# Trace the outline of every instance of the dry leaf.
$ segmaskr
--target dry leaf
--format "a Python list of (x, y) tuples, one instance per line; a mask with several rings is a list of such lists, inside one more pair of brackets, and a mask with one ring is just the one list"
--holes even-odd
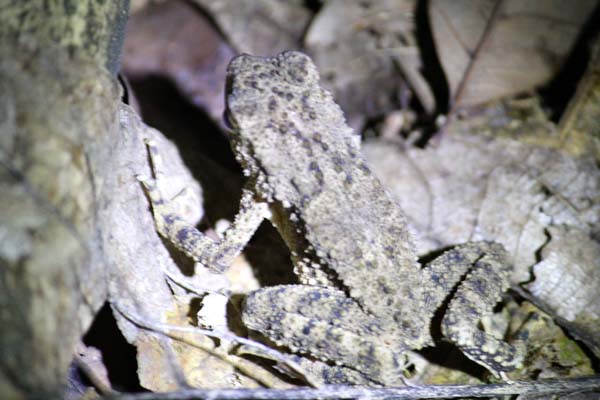
[(240, 53), (247, 53), (262, 56), (272, 56), (282, 51), (298, 49), (311, 14), (309, 10), (303, 6), (302, 2), (297, 0), (246, 0), (242, 1), (232, 0), (194, 0), (194, 2), (206, 10), (211, 16), (228, 39), (231, 45)]
[(597, 2), (593, 0), (583, 0), (570, 4), (557, 0), (520, 1), (516, 0), (463, 0), (455, 1), (433, 0), (429, 3), (429, 15), (436, 49), (450, 88), (451, 104), (453, 108), (475, 105), (527, 91), (547, 82), (561, 66), (569, 52), (582, 26), (591, 14)]
[(322, 82), (331, 89), (353, 125), (357, 125), (354, 121), (365, 117), (382, 115), (391, 110), (400, 108), (400, 93), (404, 81), (396, 64), (397, 62), (426, 110), (431, 111), (434, 107), (433, 96), (427, 84), (420, 74), (420, 55), (416, 45), (414, 15), (415, 4), (414, 0), (395, 0), (350, 2), (342, 0), (334, 0), (326, 3), (312, 22), (305, 38), (306, 49), (314, 59), (320, 71)]
[(140, 81), (147, 78), (161, 77), (172, 80), (191, 103), (207, 112), (215, 123), (221, 124), (224, 105), (224, 83), (226, 66), (235, 53), (228, 44), (223, 40), (205, 17), (192, 6), (182, 1), (170, 1), (157, 4), (149, 4), (130, 17), (127, 27), (127, 31), (122, 60), (122, 72), (133, 81)]
[[(121, 110), (121, 126), (122, 136), (119, 148), (121, 157), (117, 157), (113, 170), (117, 172), (120, 189), (113, 200), (119, 204), (118, 209), (110, 209), (102, 215), (102, 220), (111, 225), (110, 236), (104, 244), (110, 267), (109, 278), (110, 299), (118, 326), (128, 342), (136, 345), (139, 369), (138, 373), (141, 385), (149, 389), (158, 390), (174, 389), (183, 383), (170, 359), (178, 344), (160, 334), (155, 334), (132, 323), (122, 313), (133, 314), (150, 321), (166, 323), (178, 305), (172, 293), (185, 293), (184, 289), (168, 284), (167, 274), (178, 277), (183, 274), (156, 233), (148, 201), (135, 175), (151, 175), (143, 138), (148, 138), (155, 141), (163, 159), (162, 173), (169, 177), (167, 185), (160, 186), (165, 198), (173, 198), (185, 188), (189, 188), (187, 197), (175, 197), (176, 204), (180, 204), (179, 213), (191, 223), (197, 222), (202, 216), (199, 187), (182, 163), (173, 144), (169, 143), (156, 131), (144, 125), (129, 107), (123, 106)], [(188, 283), (193, 286), (198, 281)]]
[(547, 311), (559, 317), (560, 321), (569, 328), (569, 332), (586, 343), (595, 354), (600, 357), (600, 290), (600, 243), (589, 236), (589, 234), (574, 227), (564, 226), (548, 227), (548, 234), (551, 240), (541, 251), (542, 261), (536, 264), (533, 268), (535, 279), (531, 284), (527, 285), (533, 296), (544, 305)]
[[(216, 341), (197, 331), (198, 324), (210, 323), (217, 326), (216, 335), (236, 336), (222, 321), (229, 321), (224, 302), (206, 302), (198, 313), (197, 306), (206, 292), (226, 292), (230, 287), (229, 276), (247, 278), (249, 274), (241, 272), (238, 263), (226, 274), (213, 274), (198, 264), (187, 271), (185, 265), (190, 262), (176, 250), (170, 252), (156, 232), (148, 201), (135, 177), (140, 174), (147, 175), (151, 173), (143, 138), (154, 140), (163, 161), (159, 168), (164, 178), (159, 184), (165, 198), (173, 200), (177, 213), (192, 225), (196, 224), (202, 215), (199, 187), (185, 167), (174, 145), (166, 141), (159, 132), (144, 125), (128, 106), (121, 108), (121, 129), (123, 137), (120, 142), (119, 153), (128, 157), (117, 157), (113, 169), (122, 188), (112, 200), (120, 206), (101, 215), (106, 223), (111, 225), (110, 235), (104, 244), (110, 268), (109, 278), (110, 300), (119, 327), (128, 342), (136, 346), (139, 367), (138, 374), (142, 386), (153, 391), (170, 391), (189, 385), (196, 387), (209, 388), (240, 386), (255, 388), (257, 381), (280, 388), (283, 384), (277, 377), (248, 361), (229, 354), (229, 346), (222, 340)], [(188, 188), (187, 195), (181, 196), (183, 188)], [(248, 287), (248, 281), (237, 285)], [(177, 328), (188, 329), (183, 334)], [(178, 259), (177, 265), (172, 257)]]
[(530, 269), (537, 261), (537, 252), (549, 241), (545, 231), (548, 226), (562, 224), (576, 226), (590, 234), (600, 225), (600, 173), (591, 158), (579, 159), (560, 152), (523, 144), (511, 139), (495, 139), (456, 132), (456, 138), (445, 137), (436, 148), (405, 150), (389, 142), (367, 143), (364, 150), (376, 173), (395, 194), (410, 220), (422, 253), (426, 253), (440, 247), (475, 240), (491, 240), (501, 242), (512, 255), (515, 266), (513, 282), (522, 282), (530, 279)]
[(569, 338), (553, 320), (551, 316), (545, 313), (529, 302), (523, 302), (522, 304), (511, 307), (511, 324), (514, 336), (526, 337), (528, 345), (527, 351), (528, 355), (524, 369), (515, 376), (511, 375), (511, 379), (523, 379), (529, 376), (535, 376), (539, 378), (559, 378), (592, 375), (594, 372), (591, 361), (579, 344)]
[[(597, 244), (592, 238), (600, 226), (600, 170), (591, 158), (579, 158), (553, 150), (520, 143), (512, 139), (478, 136), (456, 132), (445, 136), (436, 148), (403, 150), (389, 143), (366, 143), (365, 152), (375, 171), (395, 194), (408, 215), (422, 254), (442, 247), (474, 240), (490, 240), (502, 243), (512, 255), (514, 270), (512, 278), (514, 284), (534, 280), (531, 290), (538, 301), (549, 304), (548, 308), (553, 314), (568, 322), (571, 331), (592, 347), (598, 344), (599, 319), (590, 308), (596, 310), (599, 267)], [(555, 294), (555, 290), (564, 294), (577, 292), (579, 296), (571, 297), (573, 304), (560, 307), (563, 297)], [(544, 260), (536, 266), (535, 278), (531, 273), (532, 267), (539, 261), (540, 253)], [(581, 236), (559, 234), (563, 228)], [(537, 273), (538, 269), (553, 270), (557, 272)], [(552, 287), (558, 279), (562, 285)]]

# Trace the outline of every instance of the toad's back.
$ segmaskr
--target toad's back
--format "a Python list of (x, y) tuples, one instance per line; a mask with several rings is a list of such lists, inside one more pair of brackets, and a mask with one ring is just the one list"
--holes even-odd
[[(237, 156), (246, 169), (247, 174), (256, 177), (258, 191), (269, 201), (281, 204), (291, 218), (302, 225), (300, 230), (320, 263), (330, 269), (355, 299), (374, 315), (392, 317), (398, 325), (421, 325), (413, 319), (420, 312), (406, 309), (418, 307), (422, 275), (418, 273), (412, 241), (408, 234), (404, 215), (381, 184), (371, 173), (359, 151), (358, 139), (347, 125), (341, 111), (328, 92), (320, 87), (318, 73), (312, 61), (302, 53), (286, 52), (274, 58), (262, 58), (243, 55), (233, 60), (228, 69), (228, 116), (235, 130), (232, 139)], [(403, 320), (403, 315), (412, 315), (413, 321)], [(285, 229), (284, 236), (293, 230)]]

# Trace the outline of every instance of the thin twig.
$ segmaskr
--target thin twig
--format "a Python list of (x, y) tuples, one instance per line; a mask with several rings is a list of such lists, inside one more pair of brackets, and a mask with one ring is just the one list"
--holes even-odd
[[(280, 362), (284, 364), (301, 377), (310, 385), (314, 387), (318, 386), (303, 370), (297, 363), (293, 361), (287, 356), (273, 349), (258, 342), (231, 334), (227, 332), (209, 330), (196, 327), (184, 327), (153, 321), (148, 321), (132, 313), (124, 311), (119, 305), (113, 302), (112, 305), (115, 310), (128, 320), (139, 327), (157, 332), (176, 340), (183, 341), (187, 344), (200, 348), (213, 354), (219, 356), (211, 349), (202, 347), (197, 344), (172, 335), (170, 332), (189, 333), (187, 334), (202, 335), (244, 345), (255, 349), (266, 358)], [(241, 366), (236, 365), (239, 369)]]
[(563, 393), (586, 392), (600, 392), (600, 376), (595, 376), (567, 379), (530, 382), (525, 381), (485, 385), (440, 385), (387, 388), (370, 388), (351, 386), (325, 386), (319, 389), (305, 388), (281, 390), (277, 389), (215, 389), (211, 390), (193, 389), (167, 393), (151, 393), (125, 394), (104, 397), (111, 400), (145, 400), (149, 399), (164, 400), (220, 399), (225, 400), (260, 399), (268, 400), (281, 399), (289, 400), (324, 399), (416, 399), (428, 398), (432, 399), (468, 397), (486, 397), (508, 395), (527, 394), (546, 395)]

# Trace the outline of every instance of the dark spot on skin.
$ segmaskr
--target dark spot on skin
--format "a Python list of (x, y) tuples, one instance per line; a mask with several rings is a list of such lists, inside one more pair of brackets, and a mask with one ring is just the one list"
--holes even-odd
[(331, 157), (334, 164), (334, 168), (335, 172), (341, 173), (343, 170), (344, 163), (343, 159), (337, 156)]
[(333, 317), (339, 320), (340, 319), (343, 317), (343, 310), (339, 308), (336, 308), (332, 310), (332, 313)]
[(475, 292), (482, 296), (485, 296), (487, 292), (487, 283), (485, 280), (481, 279), (474, 279), (469, 282), (472, 286)]
[(245, 80), (244, 84), (247, 86), (251, 87), (255, 89), (258, 89), (258, 83), (254, 80)]
[(289, 130), (291, 134), (295, 137), (300, 138), (301, 136), (301, 134), (298, 128), (291, 122), (289, 122), (288, 125)]
[(388, 283), (382, 280), (379, 280), (378, 282), (378, 286), (381, 292), (382, 292), (387, 295), (390, 295), (395, 293), (395, 292), (391, 287), (386, 284)]
[(257, 76), (261, 79), (265, 79), (269, 76), (264, 72), (262, 72)]
[(407, 333), (410, 329), (410, 322), (404, 319), (401, 312), (395, 312), (393, 316), (394, 321), (398, 324), (398, 326), (402, 328), (402, 330), (406, 331)]
[(346, 175), (344, 182), (347, 185), (351, 185), (353, 183), (353, 179), (351, 175)]
[(306, 150), (308, 155), (312, 156), (313, 154), (312, 148), (309, 140), (305, 138), (303, 138), (302, 141), (302, 147)]
[(163, 219), (166, 225), (171, 225), (175, 222), (174, 221), (178, 219), (178, 217), (174, 215), (170, 214), (163, 216)]
[(324, 176), (321, 170), (315, 172), (315, 177), (320, 185), (322, 185), (324, 181)]
[(365, 326), (366, 330), (370, 333), (376, 334), (377, 333), (381, 333), (382, 331), (382, 329), (380, 325), (376, 323), (370, 323)]
[(347, 377), (345, 373), (342, 369), (332, 368), (327, 368), (323, 370), (322, 371), (322, 377), (324, 382), (346, 382), (348, 381)]
[(179, 230), (176, 235), (177, 241), (182, 243), (186, 242), (186, 241), (190, 235), (190, 232), (188, 228), (183, 228)]
[(370, 172), (369, 168), (368, 167), (365, 163), (360, 163), (359, 165), (359, 169), (366, 174), (369, 174)]
[(329, 148), (329, 146), (325, 143), (322, 141), (322, 137), (320, 133), (316, 132), (313, 135), (313, 141), (314, 141), (320, 145), (323, 150), (323, 151), (327, 151)]
[(304, 109), (308, 108), (309, 107), (308, 96), (304, 95), (302, 95), (301, 100), (302, 105)]
[(477, 330), (478, 331), (475, 331), (473, 336), (472, 338), (476, 348), (481, 348), (485, 345), (486, 341), (486, 339), (483, 333), (482, 332)]
[(253, 70), (255, 71), (259, 71), (261, 68), (262, 67), (258, 64), (254, 64), (253, 66)]
[(290, 68), (288, 72), (291, 79), (299, 83), (303, 83), (304, 81), (304, 76), (306, 73), (305, 68), (305, 64), (297, 63)]
[(294, 97), (292, 93), (289, 92), (285, 94), (286, 99), (289, 101), (293, 100)]
[(288, 131), (288, 126), (284, 125), (281, 125), (279, 128), (279, 132), (282, 134), (286, 134)]
[(309, 114), (309, 118), (312, 120), (316, 120), (317, 116), (315, 112), (314, 111), (310, 111)]
[(308, 297), (311, 302), (314, 302), (320, 300), (321, 298), (322, 297), (320, 292), (318, 291), (314, 291), (310, 293), (309, 292)]
[(392, 259), (394, 259), (394, 250), (392, 246), (385, 246), (384, 248), (384, 252), (387, 258)]
[(314, 325), (312, 321), (309, 321), (303, 328), (302, 333), (307, 336), (309, 335), (311, 330)]
[(318, 166), (317, 162), (313, 161), (309, 163), (309, 170), (312, 171), (316, 171), (320, 170)]
[(428, 293), (423, 293), (423, 303), (426, 304), (433, 304), (435, 300), (435, 296), (434, 296), (430, 293), (426, 292)]
[(285, 293), (287, 289), (285, 287), (281, 287), (279, 288), (274, 292), (277, 294), (283, 294)]
[(270, 98), (268, 105), (268, 109), (271, 111), (274, 111), (277, 107), (277, 102), (274, 98)]
[(379, 282), (379, 288), (382, 292), (386, 294), (390, 294), (392, 291), (389, 287), (389, 286), (382, 282)]
[(402, 235), (403, 233), (403, 229), (400, 227), (392, 225), (388, 229), (388, 233), (393, 237), (398, 237)]
[(375, 350), (373, 345), (369, 344), (366, 352), (361, 352), (359, 360), (359, 364), (363, 365), (363, 368), (366, 368), (368, 370), (377, 370), (379, 363), (375, 356)]

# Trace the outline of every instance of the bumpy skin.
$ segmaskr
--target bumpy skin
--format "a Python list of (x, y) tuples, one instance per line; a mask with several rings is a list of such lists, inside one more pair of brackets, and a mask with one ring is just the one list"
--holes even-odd
[[(469, 243), (445, 252), (424, 269), (419, 265), (403, 212), (371, 172), (360, 153), (359, 140), (345, 122), (342, 112), (327, 91), (320, 87), (317, 68), (305, 54), (287, 51), (274, 58), (262, 58), (245, 55), (235, 58), (228, 67), (227, 117), (233, 128), (231, 136), (233, 150), (250, 179), (242, 200), (240, 215), (223, 242), (210, 244), (207, 238), (170, 213), (163, 200), (150, 183), (146, 182), (152, 201), (159, 231), (192, 257), (209, 264), (218, 260), (217, 270), (221, 270), (241, 249), (264, 217), (267, 204), (271, 212), (271, 219), (290, 248), (296, 272), (302, 284), (271, 287), (259, 290), (248, 297), (243, 316), (246, 325), (295, 351), (353, 369), (373, 383), (392, 385), (400, 383), (402, 352), (432, 344), (430, 324), (434, 314), (451, 293), (455, 291), (442, 322), (442, 332), (469, 357), (495, 373), (514, 370), (523, 358), (515, 348), (478, 330), (477, 325), (482, 315), (490, 312), (508, 286), (509, 269), (505, 249), (494, 243)], [(338, 372), (324, 371), (324, 380), (330, 382), (359, 382), (340, 368)]]
[(357, 369), (376, 381), (386, 383), (398, 381), (398, 354), (407, 349), (416, 349), (431, 344), (430, 323), (434, 313), (465, 274), (469, 274), (451, 302), (442, 326), (444, 333), (470, 357), (495, 372), (513, 370), (520, 360), (513, 347), (486, 335), (476, 328), (481, 316), (492, 309), (508, 286), (508, 263), (502, 246), (488, 243), (468, 244), (445, 253), (424, 270), (416, 262), (415, 252), (403, 212), (370, 171), (359, 151), (358, 139), (347, 125), (340, 109), (327, 91), (320, 87), (317, 69), (307, 55), (287, 51), (274, 58), (261, 58), (244, 55), (233, 60), (228, 69), (228, 117), (234, 128), (232, 135), (235, 152), (248, 174), (256, 180), (256, 192), (272, 205), (274, 221), (291, 250), (302, 286), (279, 286), (260, 290), (247, 298), (244, 322), (282, 344), (325, 360), (335, 361)]

